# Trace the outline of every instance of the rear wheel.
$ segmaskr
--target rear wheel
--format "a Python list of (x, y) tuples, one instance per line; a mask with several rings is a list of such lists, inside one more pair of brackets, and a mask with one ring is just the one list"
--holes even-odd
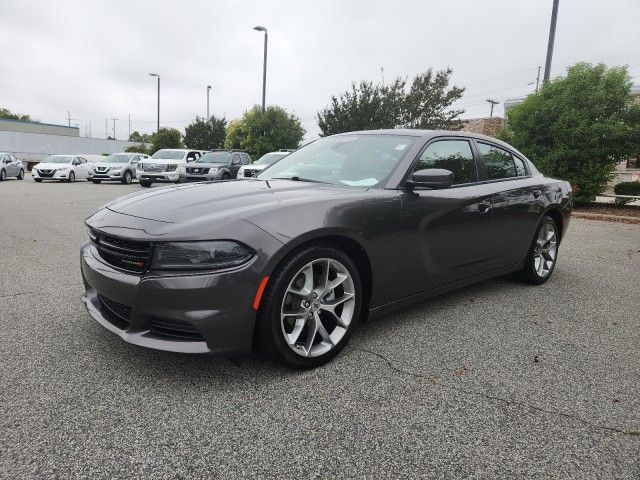
[(151, 186), (152, 184), (152, 182), (145, 180), (140, 180), (139, 183), (141, 186), (147, 188)]
[(17, 178), (20, 180), (23, 180), (25, 175), (24, 169), (21, 169)]
[(558, 253), (559, 238), (558, 228), (555, 222), (551, 217), (545, 216), (541, 222), (537, 230), (533, 240), (523, 268), (517, 275), (520, 280), (526, 283), (537, 285), (545, 283), (551, 276), (555, 267)]
[(351, 335), (359, 318), (362, 301), (362, 289), (359, 275), (354, 263), (345, 253), (330, 245), (318, 245), (305, 248), (286, 258), (276, 269), (270, 278), (262, 299), (258, 319), (258, 329), (261, 340), (267, 352), (275, 359), (293, 368), (311, 368), (319, 366), (331, 360), (343, 349)]
[(132, 176), (131, 172), (127, 170), (128, 171), (125, 171), (122, 181), (123, 184), (131, 184), (132, 182)]
[(6, 179), (6, 171), (4, 170), (0, 170), (0, 181), (5, 181)]
[(71, 183), (75, 182), (75, 173), (72, 171), (71, 171), (68, 178), (68, 182)]

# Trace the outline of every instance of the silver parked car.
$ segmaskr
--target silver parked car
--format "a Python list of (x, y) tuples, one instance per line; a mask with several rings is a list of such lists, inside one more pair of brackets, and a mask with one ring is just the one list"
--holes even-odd
[(250, 178), (254, 177), (264, 169), (291, 153), (294, 150), (283, 150), (285, 149), (275, 152), (270, 152), (265, 154), (252, 164), (247, 165), (240, 168), (237, 175), (237, 178)]
[(16, 177), (21, 181), (24, 177), (24, 167), (21, 160), (19, 160), (10, 153), (0, 152), (0, 181), (4, 181), (8, 177)]
[(119, 181), (125, 184), (130, 184), (136, 176), (138, 162), (150, 157), (145, 154), (124, 152), (122, 153), (114, 153), (105, 158), (105, 161), (94, 164), (94, 173), (91, 179), (92, 182), (98, 184), (104, 181)]
[(90, 165), (84, 157), (73, 155), (50, 155), (32, 169), (32, 174), (34, 181), (41, 182), (44, 180), (51, 180), (73, 182), (77, 179), (90, 179), (93, 175), (93, 170)]

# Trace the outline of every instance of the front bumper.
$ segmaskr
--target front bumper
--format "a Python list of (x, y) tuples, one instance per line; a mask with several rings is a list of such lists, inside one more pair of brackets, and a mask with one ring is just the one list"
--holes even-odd
[(176, 171), (174, 172), (151, 173), (143, 172), (138, 172), (137, 177), (139, 181), (162, 182), (177, 182), (180, 178), (180, 174)]
[(110, 180), (119, 181), (123, 179), (123, 173), (122, 171), (114, 173), (113, 172), (101, 173), (96, 171), (91, 176), (90, 174), (90, 179), (101, 180)]
[(239, 268), (222, 272), (198, 274), (158, 274), (148, 273), (140, 275), (121, 271), (103, 262), (94, 246), (88, 243), (81, 248), (81, 267), (85, 290), (83, 300), (91, 317), (104, 327), (129, 343), (159, 350), (188, 353), (246, 354), (251, 350), (256, 312), (251, 307), (260, 277), (254, 264), (256, 258)]
[(180, 182), (200, 182), (220, 180), (220, 173), (210, 174), (198, 174), (180, 173)]
[(45, 180), (67, 180), (70, 170), (67, 170), (63, 172), (57, 171), (52, 175), (40, 174), (34, 169), (32, 172), (32, 177), (35, 178)]

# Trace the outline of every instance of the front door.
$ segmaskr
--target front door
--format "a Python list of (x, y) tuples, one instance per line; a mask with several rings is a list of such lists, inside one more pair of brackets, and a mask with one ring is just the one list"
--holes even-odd
[(399, 279), (399, 296), (406, 296), (460, 280), (488, 270), (495, 252), (488, 240), (487, 232), (492, 226), (491, 191), (487, 186), (479, 182), (478, 169), (471, 142), (467, 139), (457, 137), (434, 140), (426, 146), (410, 171), (415, 171), (428, 168), (442, 168), (454, 172), (454, 183), (451, 188), (437, 190), (416, 188), (412, 191), (405, 191), (402, 196), (403, 250), (400, 255), (402, 264), (400, 271), (408, 272)]

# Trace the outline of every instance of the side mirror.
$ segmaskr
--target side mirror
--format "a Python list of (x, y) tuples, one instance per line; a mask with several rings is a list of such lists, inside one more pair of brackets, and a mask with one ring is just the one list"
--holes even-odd
[(454, 179), (454, 175), (451, 171), (443, 169), (422, 169), (413, 173), (408, 183), (415, 187), (419, 187), (435, 189), (445, 189), (452, 186)]

